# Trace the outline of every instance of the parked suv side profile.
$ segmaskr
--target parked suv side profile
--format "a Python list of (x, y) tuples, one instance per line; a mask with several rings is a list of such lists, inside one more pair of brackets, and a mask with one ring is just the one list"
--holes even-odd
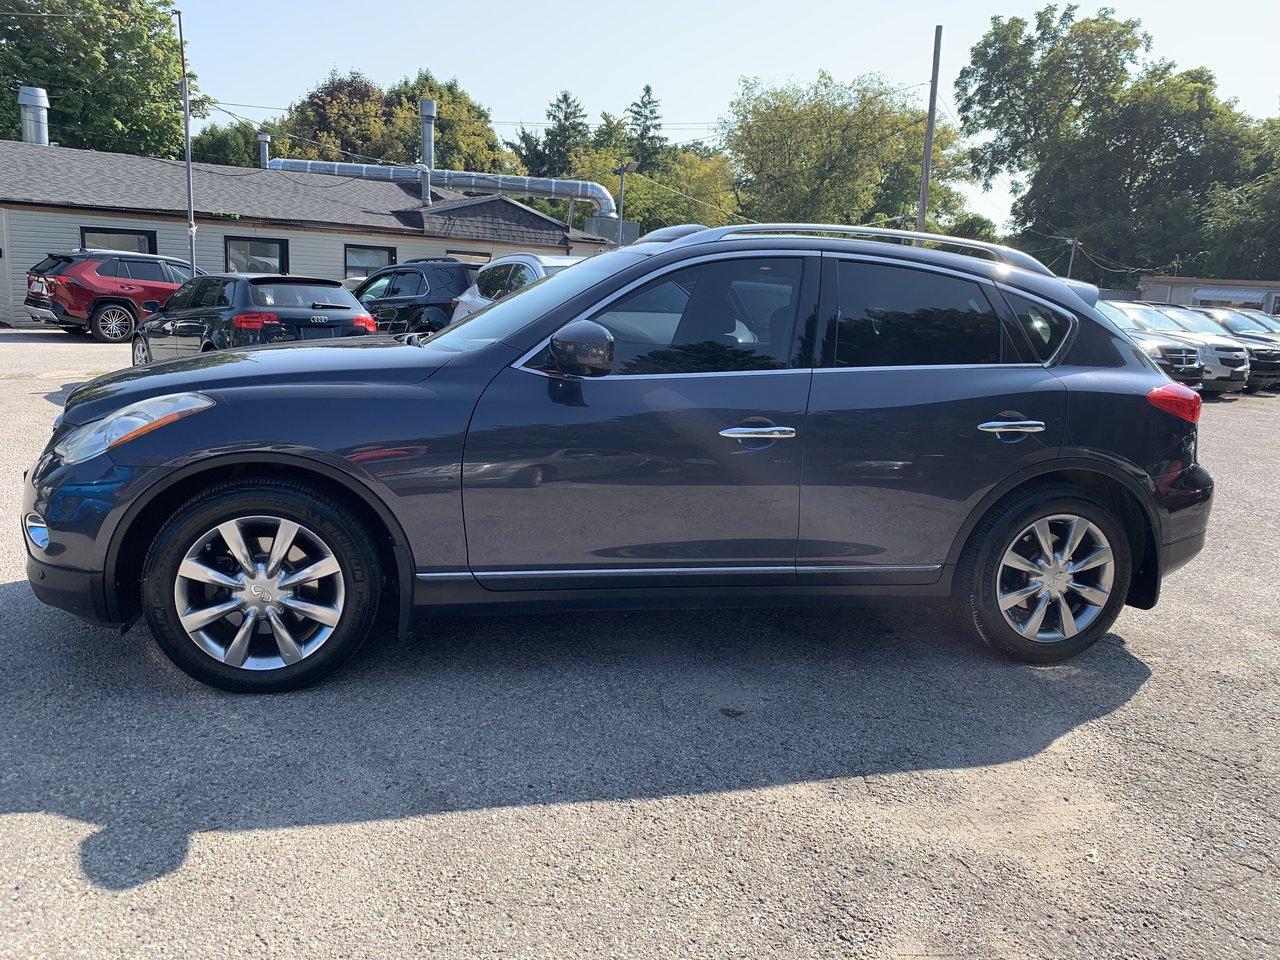
[(244, 691), (284, 690), (316, 681), (346, 660), (369, 635), (380, 603), (391, 604), (404, 631), (415, 608), (446, 612), (671, 606), (853, 604), (888, 596), (951, 601), (959, 629), (1020, 661), (1049, 664), (1081, 653), (1105, 634), (1123, 606), (1154, 607), (1164, 578), (1203, 547), (1214, 481), (1196, 459), (1200, 395), (1170, 380), (1096, 307), (1097, 288), (1059, 278), (1025, 253), (975, 241), (869, 228), (756, 224), (694, 231), (675, 240), (642, 242), (588, 259), (433, 335), (375, 336), (235, 349), (109, 374), (73, 391), (45, 451), (26, 477), (22, 513), (30, 583), (40, 599), (102, 624), (130, 624), (144, 615), (160, 647), (179, 667), (208, 684)]
[(69, 333), (90, 332), (99, 341), (116, 343), (129, 341), (138, 322), (148, 314), (143, 305), (150, 301), (163, 302), (193, 275), (188, 262), (176, 258), (110, 250), (76, 250), (68, 253), (51, 253), (28, 271), (25, 310), (32, 319), (57, 326)]
[(376, 321), (379, 333), (433, 333), (448, 325), (453, 302), (468, 288), (478, 268), (453, 257), (414, 259), (382, 269), (372, 274), (354, 290), (355, 296)]

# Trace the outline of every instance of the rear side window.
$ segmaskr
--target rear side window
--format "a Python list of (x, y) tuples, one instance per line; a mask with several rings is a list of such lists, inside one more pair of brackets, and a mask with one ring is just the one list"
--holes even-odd
[(193, 296), (203, 281), (197, 279), (189, 282), (175, 292), (165, 305), (166, 310), (176, 311), (190, 308)]
[(530, 267), (524, 264), (517, 263), (512, 266), (512, 270), (511, 277), (505, 288), (509, 292), (519, 289), (532, 283), (538, 278)]
[(1000, 320), (979, 283), (917, 269), (841, 260), (836, 265), (837, 292), (836, 339), (832, 366), (841, 367), (882, 367), (962, 364), (992, 364), (1000, 362), (1002, 331)]
[(193, 274), (191, 269), (186, 265), (173, 262), (167, 262), (166, 265), (171, 277), (171, 282), (182, 284), (192, 279)]
[(1047, 361), (1055, 353), (1070, 331), (1071, 321), (1065, 314), (1006, 291), (1005, 296), (1017, 319), (1030, 341), (1036, 356), (1040, 361)]
[(498, 298), (505, 286), (511, 270), (511, 264), (501, 264), (488, 269), (481, 270), (477, 278), (477, 288), (480, 295), (486, 299), (494, 300)]
[(113, 278), (118, 276), (118, 261), (113, 259), (112, 260), (102, 261), (98, 264), (96, 270), (97, 276)]
[(127, 267), (128, 277), (145, 282), (156, 282), (165, 283), (169, 281), (160, 262), (156, 261), (130, 260), (121, 260), (121, 276)]
[(329, 304), (337, 304), (354, 308), (360, 306), (353, 295), (340, 284), (297, 283), (284, 281), (250, 282), (253, 303), (258, 306), (293, 307), (311, 308), (314, 303)]
[(408, 270), (395, 273), (386, 293), (386, 297), (410, 297), (418, 295), (422, 286), (422, 275), (416, 271)]

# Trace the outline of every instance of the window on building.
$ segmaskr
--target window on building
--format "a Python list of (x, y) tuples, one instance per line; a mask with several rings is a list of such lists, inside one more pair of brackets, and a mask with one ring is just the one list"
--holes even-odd
[(869, 367), (1000, 363), (1002, 337), (1000, 320), (978, 283), (929, 271), (853, 261), (839, 261), (836, 266), (838, 315), (833, 366), (840, 367)]
[(102, 249), (154, 254), (156, 250), (156, 231), (89, 227), (80, 226), (81, 247), (85, 249)]
[(344, 274), (347, 279), (367, 277), (378, 270), (397, 263), (395, 247), (387, 247), (347, 244), (344, 248)]
[(709, 262), (677, 270), (642, 286), (612, 304), (594, 319), (614, 335), (616, 371), (621, 374), (651, 374), (780, 369), (788, 366), (799, 301), (803, 262), (800, 258), (738, 258)]
[(235, 237), (225, 237), (225, 270), (242, 273), (288, 273), (288, 242), (284, 240)]

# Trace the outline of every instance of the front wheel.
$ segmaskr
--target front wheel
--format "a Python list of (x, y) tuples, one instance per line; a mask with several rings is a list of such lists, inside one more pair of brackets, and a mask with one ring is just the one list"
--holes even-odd
[(143, 337), (137, 337), (134, 341), (132, 349), (132, 360), (133, 366), (140, 366), (150, 362), (151, 358), (148, 345), (146, 341)]
[(1087, 649), (1107, 632), (1124, 605), (1133, 569), (1128, 537), (1110, 508), (1083, 492), (1066, 486), (1034, 491), (996, 506), (981, 522), (970, 539), (957, 570), (957, 612), (963, 627), (1002, 653), (1028, 663), (1051, 663), (1065, 660)]
[(209, 685), (238, 692), (276, 692), (314, 683), (341, 665), (365, 639), (375, 617), (381, 583), (377, 549), (364, 523), (344, 504), (308, 487), (278, 481), (241, 481), (222, 484), (197, 495), (180, 508), (156, 536), (144, 564), (142, 596), (146, 617), (160, 647), (181, 670)]

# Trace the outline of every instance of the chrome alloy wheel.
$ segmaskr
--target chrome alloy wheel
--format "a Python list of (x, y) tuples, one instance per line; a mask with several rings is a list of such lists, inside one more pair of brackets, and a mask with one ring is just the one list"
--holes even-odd
[(140, 337), (134, 339), (133, 348), (133, 364), (137, 366), (144, 365), (150, 361), (149, 352), (146, 342)]
[(1048, 644), (1068, 639), (1086, 629), (1104, 609), (1111, 595), (1116, 564), (1111, 547), (1099, 526), (1084, 518), (1067, 513), (1038, 519), (1017, 535), (1002, 557), (996, 579), (997, 603), (1008, 625), (1028, 640)]
[(122, 341), (132, 332), (133, 322), (133, 317), (125, 308), (117, 306), (107, 306), (101, 311), (98, 321), (99, 328), (104, 336), (111, 341)]
[(294, 664), (315, 653), (330, 638), (343, 613), (345, 590), (342, 570), (331, 549), (312, 531), (290, 520), (268, 516), (251, 516), (225, 521), (198, 538), (185, 555), (174, 583), (174, 602), (183, 630), (203, 651), (228, 666), (251, 670), (271, 670)]

